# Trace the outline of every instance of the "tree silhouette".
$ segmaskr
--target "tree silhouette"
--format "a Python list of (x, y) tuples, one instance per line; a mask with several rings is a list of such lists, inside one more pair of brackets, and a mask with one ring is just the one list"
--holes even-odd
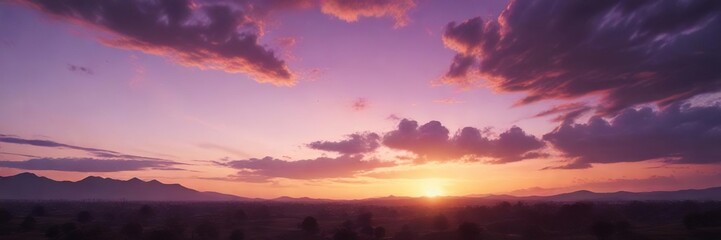
[(460, 236), (462, 240), (474, 240), (479, 239), (482, 232), (482, 230), (478, 224), (471, 222), (464, 222), (459, 225), (458, 231)]
[(243, 231), (240, 229), (236, 229), (232, 231), (230, 235), (229, 240), (243, 240), (245, 239), (245, 235)]
[(25, 231), (29, 231), (34, 230), (37, 223), (34, 217), (31, 216), (27, 216), (22, 222), (20, 226), (21, 226), (21, 229)]
[(93, 221), (94, 218), (93, 217), (91, 213), (92, 212), (86, 211), (82, 211), (78, 213), (77, 217), (77, 221), (81, 223), (87, 223)]
[(441, 214), (433, 218), (433, 225), (435, 229), (439, 231), (443, 231), (447, 230), (450, 226), (449, 222), (446, 216)]
[(303, 231), (310, 235), (313, 235), (318, 233), (320, 229), (317, 221), (314, 217), (308, 216), (309, 217), (305, 217), (303, 221), (301, 222), (300, 227)]
[(122, 227), (121, 232), (121, 233), (129, 239), (138, 239), (142, 236), (143, 230), (143, 226), (140, 224), (136, 222), (129, 222)]

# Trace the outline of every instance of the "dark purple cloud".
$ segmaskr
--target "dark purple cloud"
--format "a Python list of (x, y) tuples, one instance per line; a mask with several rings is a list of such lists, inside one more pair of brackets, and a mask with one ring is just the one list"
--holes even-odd
[(171, 166), (177, 165), (178, 163), (168, 161), (127, 159), (105, 159), (83, 158), (36, 158), (22, 161), (0, 161), (0, 167), (28, 170), (47, 170), (77, 172), (109, 172), (134, 171), (151, 169), (160, 170), (182, 170)]
[(592, 110), (592, 108), (586, 104), (582, 103), (570, 103), (564, 104), (556, 105), (535, 115), (533, 117), (537, 117), (556, 116), (551, 120), (555, 122), (571, 121)]
[(336, 158), (321, 157), (313, 159), (291, 161), (272, 158), (273, 157), (257, 158), (253, 158), (245, 160), (237, 160), (218, 164), (240, 170), (234, 178), (240, 180), (258, 182), (274, 178), (303, 179), (314, 179), (351, 177), (357, 174), (373, 170), (379, 168), (395, 166), (395, 163), (381, 161), (374, 159), (364, 160), (362, 155), (343, 155)]
[(481, 158), (491, 158), (490, 163), (504, 163), (518, 161), (525, 159), (543, 157), (546, 155), (536, 152), (544, 147), (544, 143), (534, 136), (527, 134), (520, 128), (515, 126), (502, 133), (496, 138), (489, 138), (485, 132), (473, 127), (465, 127), (450, 138), (450, 131), (438, 121), (432, 121), (420, 126), (414, 120), (402, 119), (398, 125), (397, 129), (385, 134), (383, 144), (390, 148), (409, 151), (417, 155), (419, 161), (444, 161), (464, 158), (468, 160), (477, 160)]
[[(274, 52), (259, 44), (258, 39), (262, 26), (241, 8), (249, 1), (238, 1), (193, 2), (186, 0), (170, 0), (150, 1), (136, 0), (114, 1), (60, 0), (25, 0), (28, 4), (44, 12), (71, 22), (93, 27), (112, 34), (113, 38), (101, 40), (106, 44), (117, 47), (140, 50), (148, 53), (169, 56), (184, 65), (222, 70), (228, 72), (240, 72), (250, 74), (256, 81), (278, 85), (291, 85), (295, 83), (296, 76), (290, 71), (285, 62), (277, 57)], [(273, 3), (278, 2), (279, 6), (285, 6), (279, 1), (268, 1)]]
[(78, 150), (86, 152), (96, 157), (103, 158), (129, 158), (133, 159), (156, 160), (162, 160), (162, 159), (147, 157), (131, 155), (109, 150), (77, 146), (65, 144), (47, 140), (26, 139), (14, 136), (0, 134), (0, 142), (16, 144), (28, 145), (41, 147), (64, 148)]
[(671, 163), (690, 163), (694, 164), (721, 163), (721, 110), (721, 106), (695, 106), (674, 104), (663, 110), (655, 111), (650, 108), (632, 109), (627, 109), (611, 120), (607, 120), (601, 117), (593, 117), (586, 123), (577, 124), (570, 122), (566, 122), (542, 138), (549, 142), (566, 157), (570, 160), (569, 164), (559, 168), (587, 168), (596, 163), (634, 162), (657, 159), (661, 159)]
[(615, 113), (627, 107), (645, 103), (653, 103), (664, 106), (704, 93), (714, 92), (721, 89), (721, 50), (718, 43), (721, 39), (721, 2), (713, 0), (683, 1), (674, 0), (652, 1), (560, 1), (512, 1), (497, 20), (484, 21), (480, 18), (474, 18), (460, 23), (452, 22), (447, 25), (443, 38), (445, 45), (458, 53), (443, 81), (448, 84), (473, 85), (478, 78), (486, 79), (501, 91), (520, 91), (530, 94), (520, 103), (529, 103), (545, 99), (564, 99), (599, 94), (602, 98), (600, 112), (606, 114)]
[(366, 153), (375, 151), (380, 145), (380, 136), (375, 133), (356, 133), (348, 136), (348, 139), (339, 141), (316, 141), (309, 144), (308, 145), (309, 148), (326, 151), (337, 152), (341, 154), (351, 154)]

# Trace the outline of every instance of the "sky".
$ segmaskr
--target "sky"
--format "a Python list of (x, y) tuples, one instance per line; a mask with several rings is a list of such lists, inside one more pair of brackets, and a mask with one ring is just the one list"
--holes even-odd
[(519, 195), (545, 195), (583, 189), (595, 191), (646, 191), (714, 187), (721, 179), (721, 53), (721, 2), (710, 0), (617, 1), (383, 0), (202, 0), (156, 1), (12, 0), (0, 3), (0, 177), (29, 172), (59, 180), (79, 180), (91, 175), (122, 179), (137, 178), (182, 184), (193, 189), (265, 198), (282, 196), (351, 199), (387, 196), (422, 196), (509, 193)]

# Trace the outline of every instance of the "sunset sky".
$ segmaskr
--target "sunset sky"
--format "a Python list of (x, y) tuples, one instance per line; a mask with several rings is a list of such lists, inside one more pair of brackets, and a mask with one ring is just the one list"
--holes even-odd
[(509, 1), (479, 0), (438, 1), (426, 0), (134, 0), (102, 1), (80, 0), (13, 0), (0, 2), (0, 177), (29, 172), (59, 180), (79, 180), (91, 175), (122, 179), (137, 178), (182, 184), (193, 189), (267, 198), (283, 196), (343, 199), (388, 196), (464, 195), (498, 193), (545, 195), (583, 189), (598, 191), (645, 191), (713, 187), (721, 182), (721, 1)]

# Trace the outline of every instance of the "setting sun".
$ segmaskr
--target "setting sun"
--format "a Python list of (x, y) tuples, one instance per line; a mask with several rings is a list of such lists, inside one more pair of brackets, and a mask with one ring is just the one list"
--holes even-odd
[(430, 179), (422, 182), (423, 196), (428, 197), (436, 197), (445, 195), (445, 193), (442, 186), (443, 185), (440, 180), (434, 179)]

